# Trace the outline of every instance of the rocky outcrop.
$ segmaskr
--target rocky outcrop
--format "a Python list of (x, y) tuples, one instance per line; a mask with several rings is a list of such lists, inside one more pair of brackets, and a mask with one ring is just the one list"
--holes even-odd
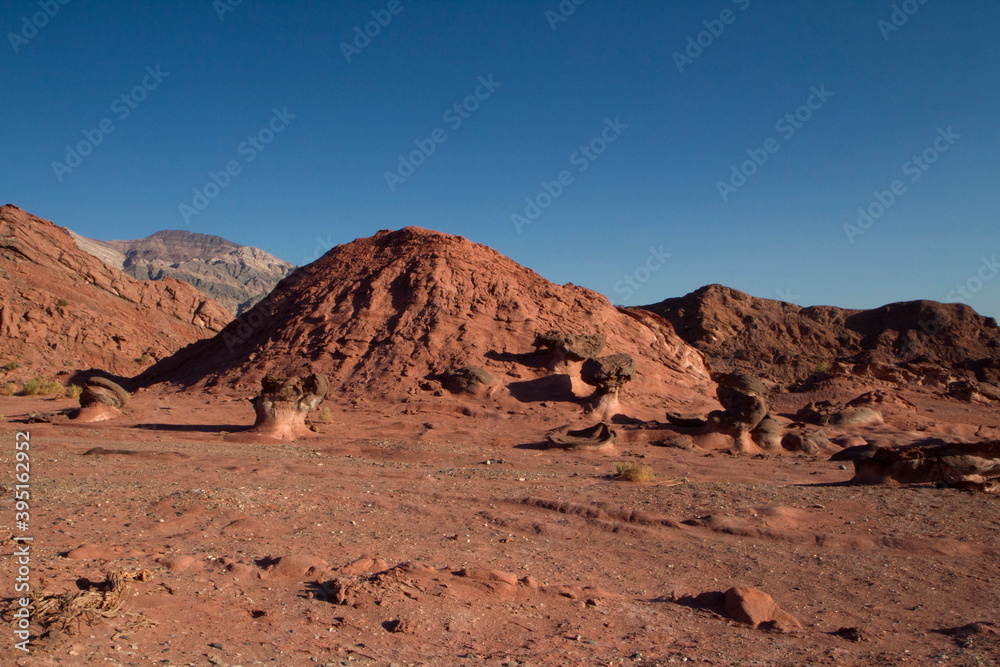
[(133, 277), (142, 280), (161, 280), (168, 277), (190, 284), (225, 307), (229, 312), (238, 315), (247, 310), (269, 293), (279, 281), (288, 275), (295, 267), (257, 248), (239, 245), (220, 237), (181, 230), (160, 231), (143, 239), (127, 241), (98, 241), (73, 234), (78, 246), (111, 266), (122, 270)]
[(892, 447), (878, 447), (870, 444), (847, 448), (833, 455), (830, 461), (852, 461), (855, 469), (854, 483), (878, 484), (890, 481), (905, 483), (921, 483), (934, 482), (966, 488), (997, 492), (1000, 488), (1000, 440), (989, 440), (974, 443), (934, 441), (920, 444)]
[(137, 281), (78, 248), (66, 230), (9, 204), (0, 208), (0, 350), (0, 365), (21, 366), (7, 376), (8, 381), (30, 376), (61, 374), (72, 368), (93, 368), (128, 377), (140, 372), (143, 364), (167, 357), (181, 347), (219, 332), (232, 318), (224, 309), (189, 285), (170, 279), (153, 283)]

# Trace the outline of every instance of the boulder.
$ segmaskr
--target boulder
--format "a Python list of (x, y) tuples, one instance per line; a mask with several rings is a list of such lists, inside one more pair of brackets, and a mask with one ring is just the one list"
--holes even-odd
[(799, 427), (791, 429), (784, 434), (781, 439), (781, 447), (789, 451), (806, 453), (807, 454), (817, 454), (823, 451), (837, 449), (836, 445), (828, 438), (822, 430), (811, 431), (804, 428)]
[(765, 417), (750, 433), (751, 438), (756, 445), (764, 450), (773, 451), (782, 449), (782, 439), (784, 432), (784, 426), (778, 421), (770, 417)]
[(326, 398), (329, 391), (329, 384), (325, 375), (313, 374), (301, 380), (296, 378), (289, 379), (269, 374), (262, 379), (262, 389), (260, 394), (251, 401), (256, 413), (256, 419), (252, 431), (259, 434), (288, 440), (292, 440), (309, 432), (305, 424), (306, 415)]
[(495, 380), (490, 373), (478, 366), (467, 365), (447, 371), (440, 376), (440, 381), (443, 387), (453, 394), (460, 394), (479, 395), (486, 392)]
[(745, 587), (734, 587), (725, 592), (725, 609), (728, 616), (737, 622), (759, 627), (763, 624), (772, 623), (779, 628), (799, 628), (803, 625), (792, 615), (780, 608), (770, 595), (759, 590)]

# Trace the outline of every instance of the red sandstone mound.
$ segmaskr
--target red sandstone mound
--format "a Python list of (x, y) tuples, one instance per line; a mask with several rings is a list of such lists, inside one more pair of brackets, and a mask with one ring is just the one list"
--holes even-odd
[(138, 281), (107, 265), (79, 248), (65, 228), (31, 215), (12, 205), (0, 206), (0, 365), (10, 369), (1, 379), (10, 381), (86, 368), (102, 369), (114, 374), (132, 376), (142, 369), (138, 359), (153, 361), (164, 358), (184, 346), (219, 331), (233, 318), (220, 306), (187, 284), (171, 279), (158, 282)]
[(320, 372), (330, 378), (331, 393), (395, 397), (437, 390), (435, 379), (447, 371), (473, 365), (485, 370), (494, 383), (485, 394), (496, 399), (506, 396), (525, 401), (574, 400), (567, 376), (553, 376), (547, 351), (534, 348), (536, 334), (550, 330), (607, 336), (602, 354), (626, 353), (636, 360), (636, 378), (623, 389), (621, 403), (628, 408), (649, 407), (659, 416), (668, 404), (712, 404), (714, 391), (701, 354), (680, 340), (666, 321), (644, 310), (615, 308), (603, 296), (578, 286), (553, 284), (488, 247), (457, 237), (409, 226), (399, 231), (386, 231), (334, 248), (317, 261), (292, 273), (262, 302), (230, 324), (215, 338), (192, 345), (141, 376), (143, 384), (165, 381), (212, 386), (219, 382), (251, 393), (268, 371), (296, 377)]
[(927, 300), (895, 303), (869, 310), (852, 310), (826, 306), (801, 307), (781, 301), (757, 298), (721, 285), (709, 285), (682, 297), (668, 299), (643, 308), (661, 315), (672, 323), (680, 337), (704, 353), (715, 371), (745, 370), (783, 383), (804, 379), (818, 371), (841, 370), (905, 384), (944, 386), (961, 379), (994, 385), (1000, 381), (1000, 332), (994, 319), (980, 316), (965, 304), (943, 304)]

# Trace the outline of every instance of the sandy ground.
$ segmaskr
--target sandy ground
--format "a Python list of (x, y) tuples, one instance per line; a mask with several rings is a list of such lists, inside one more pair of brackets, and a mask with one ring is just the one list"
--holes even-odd
[[(240, 441), (229, 434), (254, 421), (247, 401), (203, 394), (161, 394), (147, 389), (135, 395), (119, 421), (77, 426), (58, 413), (75, 406), (69, 399), (0, 398), (0, 463), (3, 467), (1, 537), (14, 530), (13, 485), (15, 432), (31, 432), (31, 585), (50, 594), (80, 591), (116, 571), (152, 573), (148, 581), (133, 581), (123, 610), (106, 618), (79, 620), (32, 641), (30, 655), (17, 650), (9, 615), (0, 645), (0, 663), (15, 665), (354, 665), (658, 665), (688, 663), (720, 665), (991, 665), (1000, 663), (1000, 562), (998, 558), (999, 498), (925, 485), (852, 486), (852, 471), (822, 456), (737, 457), (721, 452), (651, 445), (674, 431), (661, 424), (615, 425), (620, 437), (613, 453), (571, 452), (544, 448), (545, 431), (583, 418), (531, 410), (519, 414), (442, 398), (402, 405), (353, 407), (328, 400), (333, 423), (319, 424), (316, 436), (291, 443)], [(675, 603), (680, 595), (724, 590), (743, 585), (763, 590), (804, 625), (792, 632), (766, 631), (737, 623), (716, 611)], [(887, 422), (896, 429), (965, 434), (1000, 426), (996, 409), (926, 399), (919, 412), (887, 409)], [(615, 462), (638, 460), (651, 466), (657, 479), (644, 485), (612, 478)], [(17, 569), (9, 539), (0, 558), (0, 589), (9, 604)], [(32, 410), (58, 414), (50, 425), (17, 423)], [(809, 399), (793, 395), (780, 408), (791, 409)], [(840, 628), (858, 628), (851, 637), (836, 633)], [(879, 426), (883, 440), (898, 431)]]

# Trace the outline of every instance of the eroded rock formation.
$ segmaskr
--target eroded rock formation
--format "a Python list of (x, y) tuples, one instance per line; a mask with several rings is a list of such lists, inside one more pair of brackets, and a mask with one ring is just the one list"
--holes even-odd
[(630, 355), (618, 353), (602, 357), (588, 359), (583, 362), (581, 369), (581, 379), (588, 385), (595, 387), (595, 391), (590, 398), (588, 406), (590, 410), (598, 415), (603, 420), (609, 420), (620, 410), (619, 391), (623, 385), (632, 380), (636, 373), (636, 364)]
[(79, 397), (81, 408), (70, 417), (74, 420), (84, 422), (95, 422), (109, 420), (122, 415), (121, 409), (127, 404), (128, 394), (119, 384), (102, 377), (91, 377), (86, 383)]
[(1000, 491), (1000, 440), (990, 440), (972, 443), (958, 442), (947, 442), (936, 440), (928, 443), (895, 447), (881, 447), (866, 445), (847, 448), (833, 455), (830, 461), (852, 461), (855, 469), (854, 483), (877, 484), (892, 480), (902, 483), (923, 483), (932, 482), (991, 492)]
[(289, 379), (270, 374), (261, 381), (262, 387), (261, 393), (251, 401), (256, 413), (256, 420), (252, 431), (258, 434), (288, 440), (292, 440), (310, 432), (305, 423), (306, 415), (325, 399), (329, 391), (329, 383), (325, 375), (313, 374), (303, 379), (293, 378)]

